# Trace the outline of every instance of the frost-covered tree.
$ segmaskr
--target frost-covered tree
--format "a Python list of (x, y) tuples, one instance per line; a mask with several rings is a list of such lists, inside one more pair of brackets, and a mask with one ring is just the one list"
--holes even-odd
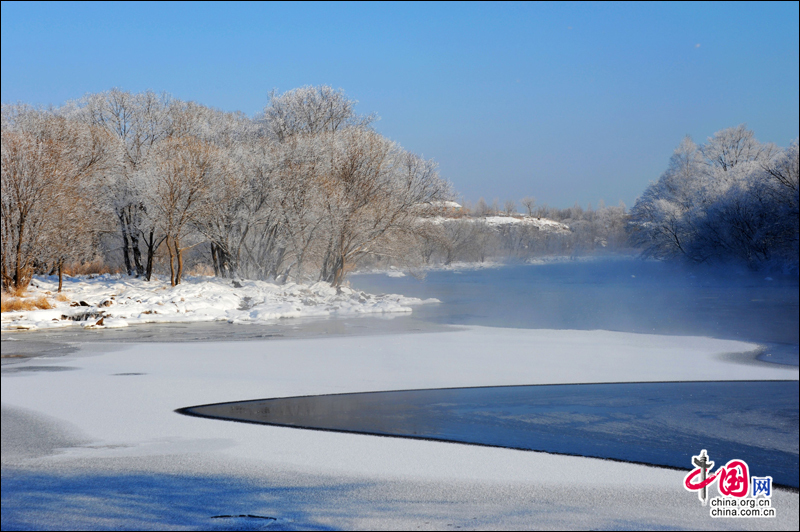
[(147, 211), (154, 214), (156, 223), (165, 235), (165, 243), (169, 257), (170, 281), (173, 286), (180, 283), (183, 271), (183, 253), (201, 241), (189, 239), (193, 222), (201, 220), (206, 214), (207, 201), (213, 181), (218, 178), (220, 165), (218, 148), (196, 137), (170, 137), (158, 145), (146, 167), (141, 170), (141, 180), (146, 184), (144, 196)]
[(3, 106), (2, 136), (2, 286), (23, 290), (29, 283), (35, 266), (57, 270), (60, 278), (64, 262), (85, 259), (92, 255), (101, 220), (96, 198), (96, 174), (105, 168), (109, 159), (108, 138), (102, 130), (73, 121), (50, 111), (38, 110), (24, 106)]
[[(115, 88), (103, 93), (88, 95), (74, 104), (78, 108), (76, 115), (89, 123), (103, 128), (109, 132), (115, 140), (114, 145), (117, 164), (106, 173), (102, 186), (107, 202), (113, 210), (118, 224), (124, 263), (128, 274), (145, 275), (149, 280), (156, 250), (163, 237), (156, 234), (152, 216), (148, 216), (141, 197), (142, 185), (136, 182), (142, 166), (147, 160), (155, 146), (172, 134), (172, 118), (174, 114), (169, 111), (175, 104), (168, 94), (157, 94), (151, 91), (135, 94)], [(145, 263), (142, 262), (140, 242), (145, 249)]]
[(329, 86), (306, 86), (278, 95), (274, 90), (270, 95), (270, 102), (265, 110), (263, 118), (266, 131), (278, 141), (282, 142), (294, 135), (312, 135), (335, 132), (345, 127), (367, 128), (375, 116), (361, 116), (354, 113), (357, 101), (347, 99), (342, 90), (335, 90)]
[(525, 207), (527, 214), (529, 217), (533, 216), (533, 209), (536, 204), (536, 198), (528, 196), (521, 200), (521, 204)]
[(474, 209), (474, 214), (477, 216), (485, 216), (491, 214), (490, 208), (483, 197), (480, 197)]
[(699, 148), (689, 137), (685, 137), (672, 156), (667, 170), (656, 183), (649, 186), (635, 205), (631, 213), (632, 226), (635, 230), (633, 237), (636, 244), (644, 248), (645, 255), (659, 258), (670, 258), (687, 254), (689, 241), (693, 238), (694, 231), (688, 214), (702, 195), (704, 170), (702, 156)]
[[(109, 251), (120, 252), (127, 274), (150, 278), (154, 268), (163, 268), (158, 250), (166, 248), (172, 284), (181, 282), (185, 250), (196, 246), (196, 255), (208, 254), (216, 275), (303, 280), (323, 279), (338, 286), (351, 266), (370, 257), (392, 257), (398, 264), (423, 254), (419, 245), (432, 230), (419, 222), (437, 200), (450, 199), (449, 185), (438, 177), (434, 163), (407, 152), (369, 127), (374, 117), (355, 114), (355, 103), (340, 91), (326, 86), (298, 88), (280, 95), (273, 92), (263, 114), (252, 119), (240, 113), (228, 113), (149, 91), (137, 94), (117, 89), (90, 95), (56, 110), (35, 112), (23, 106), (3, 107), (3, 282), (29, 279), (33, 270), (58, 269), (69, 261), (83, 260), (100, 251), (99, 232), (113, 235), (120, 244)], [(20, 181), (37, 189), (34, 208), (26, 208), (24, 194), (5, 190)], [(11, 249), (26, 250), (16, 267)], [(58, 213), (63, 204), (73, 209)], [(48, 218), (60, 223), (35, 221)], [(50, 239), (59, 233), (66, 238)]]
[(429, 209), (432, 202), (450, 198), (448, 187), (439, 177), (434, 163), (402, 150), (398, 145), (370, 130), (358, 128), (350, 128), (335, 137), (331, 143), (330, 170), (319, 185), (323, 191), (327, 243), (320, 272), (320, 278), (336, 286), (342, 282), (347, 267), (363, 256), (376, 253), (387, 254), (385, 247), (395, 238), (416, 231), (418, 217)]
[(796, 253), (786, 251), (796, 245), (796, 215), (792, 216), (792, 198), (797, 196), (796, 188), (786, 176), (791, 176), (793, 145), (783, 152), (771, 144), (760, 144), (744, 125), (719, 131), (703, 145), (698, 146), (686, 138), (674, 153), (667, 170), (658, 181), (647, 188), (632, 210), (632, 237), (648, 256), (663, 258), (681, 257), (697, 262), (735, 258), (755, 267), (773, 261), (777, 256), (785, 264), (796, 260)]
[(722, 130), (714, 134), (700, 149), (707, 165), (712, 168), (718, 168), (725, 172), (741, 164), (767, 159), (774, 150), (774, 146), (758, 142), (754, 137), (754, 133), (746, 128), (746, 124), (740, 124), (739, 126)]

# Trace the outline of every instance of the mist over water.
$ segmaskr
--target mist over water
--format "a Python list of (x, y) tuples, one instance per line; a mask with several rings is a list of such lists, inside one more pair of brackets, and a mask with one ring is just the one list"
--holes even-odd
[(634, 259), (610, 259), (511, 266), (494, 269), (430, 272), (422, 282), (409, 276), (396, 278), (378, 274), (355, 275), (350, 282), (353, 287), (373, 293), (388, 292), (423, 298), (438, 298), (442, 304), (415, 307), (412, 318), (440, 323), (501, 327), (593, 330), (598, 329), (638, 333), (705, 336), (770, 344), (798, 345), (798, 279), (736, 269), (689, 268), (667, 263)]

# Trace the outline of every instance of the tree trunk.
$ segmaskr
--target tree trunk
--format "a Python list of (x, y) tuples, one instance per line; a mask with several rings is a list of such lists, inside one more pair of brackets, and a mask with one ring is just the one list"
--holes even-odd
[(331, 285), (335, 287), (339, 287), (343, 279), (344, 268), (344, 264), (342, 264), (336, 268), (333, 279)]
[(59, 260), (58, 267), (58, 288), (57, 292), (60, 293), (62, 292), (63, 278), (63, 263)]
[(169, 257), (170, 272), (170, 276), (171, 286), (175, 286), (175, 271), (173, 259), (174, 255), (171, 243), (169, 237), (166, 238), (166, 243), (168, 251)]
[(284, 257), (286, 252), (286, 247), (279, 247), (275, 255), (274, 263), (269, 273), (268, 272), (268, 277), (272, 277), (275, 279), (277, 279), (280, 266), (283, 262)]
[(129, 276), (132, 275), (132, 270), (129, 252), (128, 235), (128, 231), (123, 212), (120, 212), (118, 215), (121, 230), (121, 234), (123, 242), (122, 251), (123, 249), (123, 257), (126, 271)]
[(173, 286), (180, 284), (181, 280), (182, 272), (183, 268), (182, 251), (183, 251), (180, 247), (179, 241), (175, 238), (174, 242), (176, 254), (177, 266), (177, 271), (175, 277), (175, 281), (173, 284)]
[(319, 280), (327, 282), (330, 282), (329, 273), (329, 264), (330, 258), (332, 254), (332, 242), (330, 241), (324, 257), (322, 263)]
[(345, 257), (339, 254), (335, 259), (333, 263), (328, 272), (328, 277), (326, 281), (330, 282), (331, 286), (336, 287), (340, 286), (344, 278), (345, 261)]
[(129, 234), (131, 242), (131, 247), (133, 254), (134, 264), (137, 276), (142, 276), (144, 273), (144, 269), (141, 263), (141, 254), (139, 246), (138, 237), (133, 230)]
[(153, 267), (154, 256), (157, 248), (160, 243), (160, 241), (158, 245), (154, 242), (154, 230), (151, 230), (144, 240), (146, 245), (147, 250), (147, 254), (145, 276), (146, 281), (150, 281), (151, 279)]
[(217, 245), (212, 241), (210, 245), (211, 249), (212, 263), (214, 270), (215, 276), (220, 277), (220, 271), (218, 258), (217, 253)]
[(21, 217), (18, 226), (19, 231), (18, 234), (18, 239), (16, 249), (16, 251), (14, 281), (14, 286), (16, 290), (20, 290), (24, 288), (22, 279), (23, 275), (22, 270), (22, 242), (24, 237), (25, 219)]

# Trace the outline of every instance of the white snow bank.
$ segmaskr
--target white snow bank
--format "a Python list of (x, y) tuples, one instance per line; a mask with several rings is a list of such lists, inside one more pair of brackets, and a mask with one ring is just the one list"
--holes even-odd
[(446, 209), (461, 209), (462, 205), (454, 201), (445, 200), (443, 201), (434, 201), (430, 202), (431, 207)]
[(526, 260), (524, 264), (537, 265), (542, 265), (562, 263), (593, 263), (610, 262), (635, 260), (642, 261), (653, 260), (651, 259), (644, 259), (637, 255), (630, 255), (613, 253), (605, 255), (601, 254), (585, 255), (557, 255), (533, 257)]
[(489, 216), (482, 219), (490, 226), (515, 225), (526, 225), (533, 226), (545, 231), (560, 232), (567, 233), (571, 231), (568, 225), (552, 220), (544, 218), (503, 216)]
[(79, 326), (95, 328), (124, 326), (144, 323), (227, 321), (231, 323), (262, 323), (284, 318), (309, 317), (322, 317), (371, 313), (411, 312), (412, 305), (439, 301), (434, 299), (422, 300), (394, 294), (373, 295), (346, 287), (334, 288), (323, 282), (307, 285), (289, 283), (282, 285), (261, 281), (233, 281), (210, 277), (187, 278), (179, 285), (172, 287), (167, 282), (156, 280), (149, 282), (121, 275), (104, 275), (95, 277), (70, 277), (65, 279), (62, 293), (71, 300), (57, 303), (53, 297), (57, 289), (57, 277), (35, 278), (28, 291), (29, 296), (49, 295), (54, 308), (47, 310), (4, 312), (0, 320), (2, 331), (41, 329)]
[[(455, 261), (448, 264), (429, 264), (410, 270), (422, 274), (429, 272), (444, 271), (452, 271), (456, 272), (489, 269), (496, 269), (504, 267), (509, 265), (501, 258), (489, 258), (482, 262), (469, 262)], [(351, 274), (353, 276), (361, 275), (378, 274), (385, 275), (389, 277), (404, 277), (407, 275), (393, 266), (388, 269), (384, 268), (375, 268), (356, 271)], [(428, 302), (428, 299), (423, 302)]]
[(542, 231), (548, 232), (565, 233), (570, 233), (571, 230), (567, 224), (544, 218), (538, 218), (527, 216), (499, 216), (469, 217), (453, 218), (441, 216), (436, 216), (423, 219), (427, 222), (437, 224), (442, 224), (459, 222), (474, 223), (484, 223), (490, 227), (499, 227), (511, 225), (530, 226), (535, 227)]

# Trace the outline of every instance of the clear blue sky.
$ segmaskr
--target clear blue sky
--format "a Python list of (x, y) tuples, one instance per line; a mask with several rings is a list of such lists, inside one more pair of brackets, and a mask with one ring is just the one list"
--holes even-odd
[(785, 146), (799, 134), (798, 3), (599, 3), (292, 4), (258, 3), (2, 3), (2, 101), (58, 105), (87, 93), (119, 87), (132, 91), (151, 89), (218, 108), (256, 114), (266, 105), (269, 91), (324, 84), (343, 89), (363, 113), (378, 113), (377, 130), (409, 149), (439, 162), (441, 172), (467, 200), (518, 199), (529, 194), (553, 206), (624, 201), (628, 206), (665, 168), (672, 151), (686, 133), (701, 142), (718, 130), (746, 122), (759, 139)]

